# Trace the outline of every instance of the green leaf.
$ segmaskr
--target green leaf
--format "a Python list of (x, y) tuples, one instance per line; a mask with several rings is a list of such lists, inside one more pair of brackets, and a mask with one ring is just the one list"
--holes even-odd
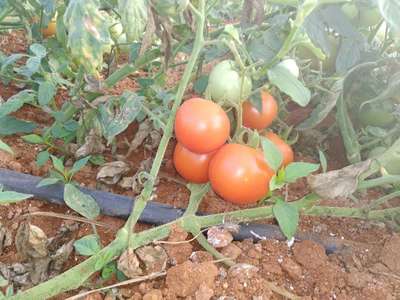
[(65, 170), (63, 162), (64, 161), (60, 159), (55, 156), (51, 155), (50, 157), (51, 157), (53, 164), (54, 168), (59, 172), (62, 174), (64, 174)]
[(48, 81), (45, 81), (40, 83), (38, 93), (38, 101), (40, 105), (44, 106), (49, 104), (53, 99), (56, 93), (56, 88), (53, 83)]
[(148, 17), (147, 12), (147, 4), (145, 0), (137, 0), (133, 1), (129, 0), (118, 0), (118, 10), (121, 16), (121, 24), (123, 25), (124, 31), (126, 34), (127, 42), (132, 42), (140, 40), (143, 36), (147, 22)]
[(319, 151), (319, 158), (323, 173), (326, 173), (327, 171), (327, 160), (325, 155), (321, 150), (317, 150)]
[(60, 182), (60, 179), (59, 178), (49, 177), (51, 178), (46, 178), (41, 180), (38, 184), (37, 186), (38, 188), (47, 186), (56, 184), (56, 183)]
[(76, 252), (81, 255), (86, 256), (91, 256), (99, 252), (101, 249), (100, 241), (98, 236), (94, 234), (93, 234), (82, 237), (81, 239), (80, 239), (74, 242), (74, 247)]
[(102, 269), (101, 276), (103, 280), (107, 280), (110, 279), (113, 274), (117, 272), (117, 267), (115, 262), (110, 262)]
[(25, 65), (19, 68), (15, 68), (15, 69), (17, 73), (29, 78), (31, 78), (31, 76), (38, 72), (41, 64), (41, 59), (42, 58), (34, 56), (36, 57), (30, 57), (27, 61)]
[(224, 29), (224, 33), (226, 33), (234, 39), (238, 44), (242, 44), (240, 38), (238, 30), (231, 24), (227, 24)]
[(400, 12), (400, 2), (397, 0), (377, 0), (378, 6), (381, 13), (384, 18), (395, 30), (400, 31), (400, 18), (399, 20)]
[(72, 58), (85, 68), (87, 72), (96, 76), (98, 75), (98, 71), (103, 63), (103, 55), (111, 50), (111, 44), (112, 40), (108, 28), (110, 24), (101, 13), (100, 8), (100, 1), (96, 0), (70, 0), (64, 15), (64, 23), (68, 33), (68, 37), (67, 46), (71, 53)]
[(105, 158), (103, 157), (105, 156), (99, 155), (92, 155), (90, 158), (90, 162), (95, 165), (100, 166), (104, 165), (106, 162)]
[(22, 139), (27, 142), (33, 144), (43, 144), (44, 142), (43, 138), (41, 136), (34, 134), (30, 134), (28, 135), (22, 136)]
[(14, 153), (12, 149), (5, 143), (0, 139), (0, 150), (3, 151), (8, 152), (8, 153), (13, 155)]
[(24, 104), (29, 102), (33, 102), (35, 95), (33, 91), (29, 90), (24, 90), (15, 95), (11, 97), (4, 103), (0, 104), (0, 119), (13, 112), (15, 112), (19, 110)]
[(295, 77), (284, 67), (280, 65), (277, 65), (272, 68), (268, 70), (268, 77), (271, 83), (279, 88), (283, 92), (291, 97), (292, 100), (298, 104), (303, 107), (307, 106), (311, 98), (311, 94), (309, 90)]
[(264, 157), (268, 165), (275, 171), (277, 171), (280, 167), (282, 163), (283, 159), (282, 153), (281, 152), (274, 143), (273, 143), (268, 139), (264, 137), (261, 137), (261, 143), (264, 155)]
[(90, 160), (91, 156), (87, 156), (87, 157), (81, 159), (75, 162), (73, 166), (70, 171), (71, 175), (73, 175), (75, 174), (83, 168), (87, 163)]
[(46, 48), (42, 45), (37, 43), (33, 43), (29, 48), (30, 51), (36, 56), (42, 58), (46, 56), (47, 54)]
[(19, 120), (12, 116), (6, 116), (1, 118), (0, 119), (0, 135), (4, 136), (11, 135), (18, 133), (29, 133), (33, 131), (37, 126), (37, 125), (31, 122), (23, 121), (24, 120)]
[(64, 186), (64, 201), (69, 207), (83, 216), (89, 219), (95, 219), (100, 213), (100, 209), (97, 203), (94, 198), (89, 195), (85, 194), (72, 184), (69, 183)]
[(269, 188), (270, 192), (281, 189), (285, 184), (285, 182), (279, 179), (279, 176), (274, 175), (271, 179), (269, 183)]
[(293, 183), (294, 182), (298, 179), (309, 175), (319, 169), (320, 165), (319, 164), (315, 164), (303, 162), (293, 162), (295, 163), (290, 163), (285, 169), (285, 181), (289, 183)]
[(39, 153), (38, 154), (36, 158), (36, 163), (38, 167), (42, 167), (49, 159), (50, 157), (50, 153), (47, 151), (43, 151)]
[(29, 194), (20, 193), (12, 191), (3, 191), (1, 192), (0, 193), (0, 205), (15, 203), (33, 197), (33, 195)]
[(279, 198), (278, 198), (273, 208), (273, 213), (279, 225), (282, 232), (288, 240), (292, 239), (296, 233), (299, 221), (299, 213), (296, 207), (291, 205)]
[(207, 75), (201, 75), (194, 83), (194, 91), (198, 94), (203, 94), (205, 91), (207, 87), (208, 83), (209, 76)]

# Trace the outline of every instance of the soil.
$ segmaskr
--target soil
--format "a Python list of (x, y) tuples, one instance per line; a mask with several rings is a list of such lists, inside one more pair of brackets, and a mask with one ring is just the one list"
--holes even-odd
[[(309, 240), (297, 241), (290, 248), (286, 242), (274, 240), (232, 242), (220, 251), (229, 256), (238, 264), (230, 268), (215, 260), (194, 241), (176, 245), (163, 245), (169, 257), (167, 271), (164, 277), (114, 289), (110, 292), (93, 294), (85, 299), (205, 299), (284, 299), (277, 291), (276, 286), (304, 299), (400, 299), (400, 235), (392, 231), (386, 224), (351, 219), (301, 217), (299, 231), (305, 233), (316, 233), (325, 238), (335, 237), (347, 242), (345, 248), (329, 256), (321, 245)], [(11, 206), (0, 206), (0, 221), (14, 238), (20, 223), (27, 220), (42, 229), (49, 238), (58, 236), (64, 227), (70, 229), (64, 239), (76, 239), (92, 233), (92, 225), (56, 217), (32, 215), (42, 212), (58, 213), (68, 217), (77, 215), (66, 207), (53, 205), (34, 198)], [(14, 156), (0, 152), (0, 167), (38, 176), (46, 176), (50, 166), (37, 167), (35, 163), (36, 154), (40, 151), (40, 147), (24, 143), (19, 135), (2, 138), (16, 151)], [(161, 171), (162, 176), (156, 188), (156, 201), (183, 208), (187, 206), (189, 193), (174, 169), (171, 159), (174, 140), (169, 145)], [(103, 245), (110, 243), (115, 237), (117, 230), (124, 224), (124, 220), (101, 215), (97, 220), (104, 226), (96, 226)], [(231, 211), (239, 207), (224, 202), (213, 193), (208, 193), (200, 207), (201, 212), (211, 213)], [(328, 140), (328, 159), (330, 169), (337, 169), (345, 164), (343, 148), (340, 138)], [(20, 33), (1, 36), (0, 50), (7, 53), (25, 51), (24, 40)], [(43, 112), (32, 107), (26, 106), (16, 114), (20, 118), (33, 121), (45, 127), (52, 119)], [(100, 188), (95, 179), (99, 167), (91, 165), (80, 171), (75, 179), (82, 185), (93, 188)], [(141, 147), (128, 158), (131, 169), (130, 174), (134, 174), (143, 160), (153, 156), (154, 152)], [(13, 242), (0, 251), (0, 262), (8, 265), (22, 261)], [(380, 190), (360, 195), (360, 203), (353, 203), (343, 199), (339, 201), (322, 201), (322, 204), (341, 206), (357, 206), (370, 201), (381, 194)], [(115, 284), (115, 277), (103, 283), (96, 274), (84, 288), (57, 296), (53, 299), (65, 299), (79, 292), (96, 288), (100, 284)], [(306, 195), (309, 191), (304, 180), (292, 185), (288, 192), (290, 201)], [(132, 124), (118, 139), (118, 154), (125, 154), (127, 149), (123, 142), (125, 138), (132, 138), (137, 130), (137, 124)], [(126, 89), (136, 89), (135, 76), (125, 79), (112, 89), (111, 94), (120, 94)], [(315, 161), (314, 157), (302, 149), (306, 140), (301, 137), (296, 148), (296, 160)], [(13, 85), (4, 86), (0, 84), (0, 95), (5, 101), (19, 90)], [(171, 242), (188, 240), (192, 237), (176, 228), (167, 240)], [(67, 270), (85, 259), (74, 251), (62, 268)], [(115, 185), (106, 187), (109, 191), (134, 197), (134, 193)], [(61, 102), (68, 97), (62, 90), (56, 97)], [(149, 225), (139, 223), (138, 231), (148, 229)], [(106, 153), (106, 160), (113, 161), (112, 153)]]

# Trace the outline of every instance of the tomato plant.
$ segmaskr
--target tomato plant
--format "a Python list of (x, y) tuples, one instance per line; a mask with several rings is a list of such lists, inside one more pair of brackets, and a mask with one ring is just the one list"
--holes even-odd
[(230, 125), (228, 117), (222, 108), (217, 104), (211, 101), (198, 98), (192, 98), (184, 102), (177, 112), (175, 122), (175, 134), (178, 141), (188, 149), (196, 153), (209, 153), (221, 147), (228, 139), (230, 131)]
[(282, 154), (282, 166), (286, 166), (294, 161), (294, 153), (292, 148), (280, 137), (276, 134), (271, 131), (268, 131), (265, 135), (266, 139), (267, 138), (276, 145), (276, 146)]
[(278, 114), (278, 105), (276, 101), (273, 96), (269, 93), (265, 91), (261, 91), (261, 110), (259, 110), (249, 101), (245, 101), (243, 104), (243, 125), (249, 128), (256, 129), (262, 129), (266, 128), (271, 125), (273, 121), (274, 121)]
[(209, 171), (209, 178), (213, 189), (225, 200), (237, 204), (246, 204), (255, 203), (267, 195), (269, 188), (269, 182), (274, 174), (264, 159), (262, 152), (247, 146), (238, 144), (228, 144), (219, 149), (210, 162)]
[(179, 143), (177, 143), (174, 150), (173, 159), (174, 164), (175, 168), (180, 175), (185, 179), (190, 182), (197, 183), (204, 183), (208, 182), (208, 178), (209, 164), (212, 158), (215, 153), (215, 151), (209, 153), (201, 154), (195, 153), (187, 149)]

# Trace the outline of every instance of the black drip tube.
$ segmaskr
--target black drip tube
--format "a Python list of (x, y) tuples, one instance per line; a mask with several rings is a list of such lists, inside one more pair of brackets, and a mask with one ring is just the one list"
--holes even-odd
[[(7, 189), (22, 193), (31, 194), (40, 199), (43, 199), (51, 203), (65, 205), (63, 198), (64, 188), (62, 184), (57, 184), (38, 188), (37, 185), (43, 178), (0, 168), (0, 184)], [(80, 187), (81, 191), (92, 196), (99, 205), (102, 214), (127, 219), (130, 213), (135, 200), (130, 197), (82, 187)], [(172, 221), (180, 217), (184, 214), (185, 210), (177, 208), (157, 202), (151, 201), (147, 205), (139, 219), (140, 222), (156, 225), (164, 224)], [(249, 239), (249, 238), (257, 240), (261, 237), (267, 239), (286, 240), (278, 226), (269, 224), (245, 223), (247, 224), (240, 224), (240, 231), (234, 234), (234, 239), (237, 240)], [(308, 239), (313, 240), (321, 244), (325, 247), (327, 253), (331, 253), (336, 251), (343, 247), (341, 241), (331, 238), (322, 238), (313, 234), (302, 234), (300, 233), (296, 235), (296, 240), (303, 240)]]

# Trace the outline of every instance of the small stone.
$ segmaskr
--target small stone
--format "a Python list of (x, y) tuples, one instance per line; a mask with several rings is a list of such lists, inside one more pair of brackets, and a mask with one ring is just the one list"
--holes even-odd
[(400, 273), (400, 250), (399, 252), (400, 246), (400, 235), (393, 235), (384, 245), (383, 250), (382, 248), (381, 259), (382, 263), (386, 265), (391, 271), (398, 273)]
[(347, 282), (349, 286), (361, 289), (362, 288), (368, 285), (368, 283), (372, 281), (374, 279), (373, 278), (370, 274), (362, 272), (354, 271), (353, 271), (349, 273), (347, 277)]
[(207, 286), (208, 285), (202, 284), (201, 284), (199, 288), (195, 293), (195, 300), (209, 300), (213, 297), (214, 293), (214, 290)]
[(193, 263), (200, 263), (210, 261), (214, 260), (213, 259), (213, 257), (209, 252), (205, 251), (196, 251), (191, 254), (190, 259)]
[(262, 257), (262, 253), (260, 251), (253, 247), (254, 248), (250, 249), (247, 253), (247, 256), (254, 259), (261, 259)]
[(101, 294), (97, 292), (98, 293), (93, 293), (88, 295), (83, 299), (85, 300), (103, 300), (103, 298), (102, 294)]
[[(167, 241), (170, 242), (174, 242), (171, 244), (166, 244), (162, 246), (166, 251), (169, 257), (171, 264), (174, 265), (180, 264), (188, 260), (193, 251), (193, 246), (189, 242), (185, 242), (188, 236), (188, 233), (184, 231), (181, 227), (177, 226), (172, 226), (171, 231), (169, 237)], [(180, 242), (177, 244), (172, 244), (176, 242)]]
[(135, 292), (128, 300), (142, 300), (142, 296), (139, 292)]
[(214, 285), (215, 278), (218, 274), (218, 269), (214, 263), (208, 262), (197, 264), (195, 264), (189, 261), (187, 261), (182, 264), (175, 266), (171, 268), (167, 271), (166, 282), (167, 285), (170, 290), (173, 290), (176, 295), (182, 297), (186, 297), (192, 295), (199, 289), (200, 285), (204, 284), (211, 289)]
[(294, 257), (298, 263), (305, 267), (309, 269), (317, 269), (322, 266), (327, 262), (328, 258), (325, 252), (325, 250), (321, 245), (309, 240), (304, 240), (294, 245), (293, 250)]
[(302, 275), (302, 270), (300, 266), (293, 260), (290, 258), (285, 258), (282, 263), (281, 266), (283, 270), (287, 273), (290, 278), (294, 280), (298, 280), (301, 279)]
[(161, 300), (163, 299), (161, 291), (157, 289), (153, 289), (147, 293), (143, 296), (143, 300)]
[(235, 260), (240, 256), (242, 252), (241, 248), (240, 248), (236, 245), (232, 243), (222, 249), (221, 252), (224, 256), (233, 260)]
[(218, 227), (219, 226), (214, 226), (207, 230), (207, 239), (210, 244), (215, 248), (221, 248), (225, 247), (230, 244), (233, 240), (233, 236), (232, 235), (229, 231), (224, 228)]
[(239, 263), (239, 264), (234, 265), (229, 269), (228, 274), (231, 277), (236, 278), (240, 281), (242, 282), (254, 277), (258, 272), (259, 270), (258, 268), (252, 265), (243, 263)]

